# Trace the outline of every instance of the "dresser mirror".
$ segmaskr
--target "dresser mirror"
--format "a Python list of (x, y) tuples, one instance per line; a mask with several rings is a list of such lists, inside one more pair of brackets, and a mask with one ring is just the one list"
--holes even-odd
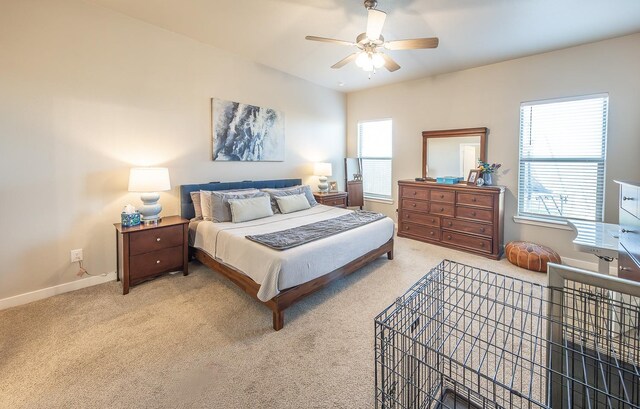
[(447, 176), (458, 176), (466, 179), (470, 170), (477, 168), (479, 160), (486, 161), (486, 144), (488, 129), (483, 127), (473, 128), (449, 130), (427, 131), (422, 132), (423, 143), (422, 158), (422, 177), (430, 179)]

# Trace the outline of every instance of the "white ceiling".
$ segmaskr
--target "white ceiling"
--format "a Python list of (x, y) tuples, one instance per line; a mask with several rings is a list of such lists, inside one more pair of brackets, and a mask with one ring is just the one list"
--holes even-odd
[(366, 11), (361, 0), (87, 0), (130, 16), (232, 52), (242, 57), (324, 86), (345, 92), (473, 67), (628, 34), (640, 32), (640, 0), (379, 0), (377, 8), (388, 13), (383, 33), (386, 40), (437, 36), (440, 40), (439, 48), (432, 50), (386, 51), (403, 67), (392, 74), (382, 68), (369, 80), (367, 74), (352, 63), (338, 70), (329, 67), (354, 51), (350, 47), (304, 40), (306, 34), (355, 41), (355, 37), (366, 29)]

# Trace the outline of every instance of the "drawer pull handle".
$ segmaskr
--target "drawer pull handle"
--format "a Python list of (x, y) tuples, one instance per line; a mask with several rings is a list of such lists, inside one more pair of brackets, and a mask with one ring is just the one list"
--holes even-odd
[(626, 267), (620, 266), (619, 267), (619, 271), (629, 271), (630, 269)]
[(417, 193), (417, 191), (414, 191), (413, 193), (414, 197)]
[(634, 199), (633, 197), (629, 197), (623, 196), (623, 201), (631, 200), (635, 200)]
[(431, 223), (435, 223), (435, 219), (432, 218), (431, 221)]
[(409, 230), (411, 228), (409, 226), (405, 226), (405, 230)]
[(448, 235), (447, 238), (449, 240), (451, 240), (452, 236), (451, 238), (451, 235)]
[(434, 233), (433, 230), (432, 232), (431, 230), (430, 235), (432, 235), (433, 237)]
[(474, 211), (472, 212), (471, 213), (472, 216), (476, 216), (476, 212)]
[(484, 242), (480, 242), (480, 247), (484, 247), (485, 245), (485, 243)]
[(159, 237), (155, 240), (158, 242), (162, 241), (161, 240), (161, 238)]
[(634, 231), (632, 230), (630, 230), (622, 228), (621, 231), (623, 233), (634, 233)]
[(485, 228), (483, 227), (481, 228), (480, 229), (481, 232), (485, 232)]
[(476, 197), (472, 198), (472, 202), (476, 202), (478, 200), (475, 198)]
[(452, 222), (449, 221), (448, 224), (448, 226), (452, 226)]
[(444, 211), (444, 207), (441, 207), (440, 210), (442, 213)]
[(156, 264), (160, 264), (160, 260), (158, 260), (157, 259)]
[(413, 207), (417, 207), (417, 204), (415, 203), (413, 203)]
[(440, 198), (444, 198), (444, 194), (442, 194), (441, 193)]

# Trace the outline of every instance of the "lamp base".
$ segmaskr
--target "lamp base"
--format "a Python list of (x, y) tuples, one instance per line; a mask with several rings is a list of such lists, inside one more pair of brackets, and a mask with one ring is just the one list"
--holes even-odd
[(158, 203), (159, 198), (159, 194), (156, 192), (152, 192), (150, 193), (145, 193), (141, 194), (141, 200), (143, 204), (138, 210), (141, 215), (141, 222), (145, 224), (152, 224), (156, 223), (162, 219), (159, 216), (162, 209), (162, 205)]
[(321, 176), (320, 175), (319, 180), (318, 188), (320, 192), (324, 193), (328, 192), (328, 188), (327, 177), (325, 176)]

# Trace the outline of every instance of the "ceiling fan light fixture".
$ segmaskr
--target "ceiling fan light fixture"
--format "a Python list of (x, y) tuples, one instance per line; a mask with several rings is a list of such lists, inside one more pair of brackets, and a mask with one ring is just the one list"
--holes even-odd
[(364, 68), (367, 63), (368, 63), (369, 57), (367, 52), (363, 51), (357, 56), (356, 61), (355, 60), (357, 66), (361, 68)]
[(372, 63), (375, 68), (380, 68), (385, 65), (385, 61), (381, 53), (377, 52), (373, 54), (371, 58)]

